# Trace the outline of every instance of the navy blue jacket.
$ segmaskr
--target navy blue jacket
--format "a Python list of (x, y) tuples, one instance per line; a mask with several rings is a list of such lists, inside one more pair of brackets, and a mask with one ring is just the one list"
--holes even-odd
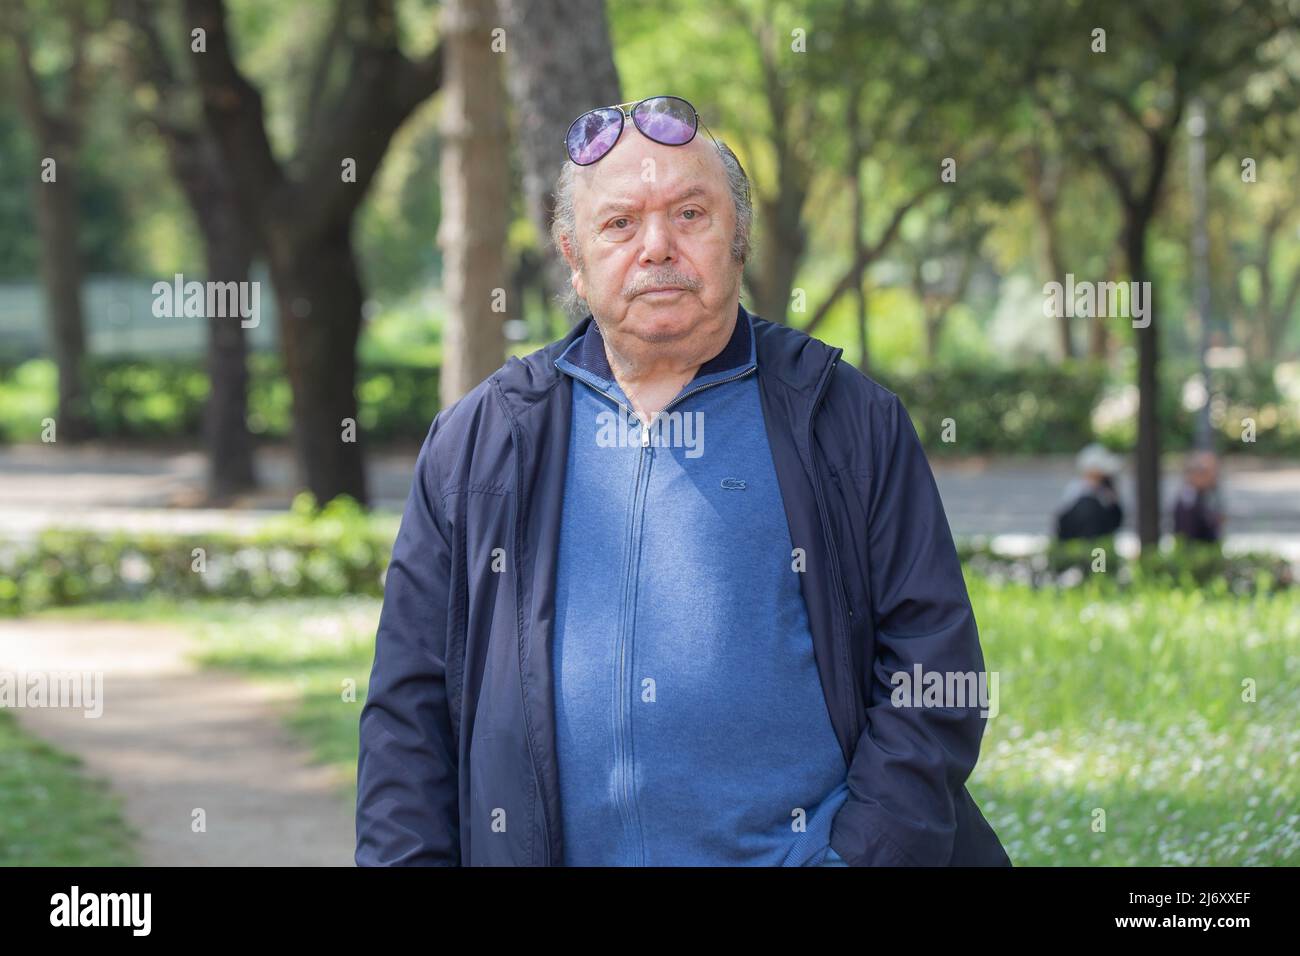
[[(556, 563), (573, 382), (553, 361), (593, 321), (589, 315), (560, 340), (504, 366), (435, 418), (421, 450), (387, 575), (368, 695), (358, 723), (357, 865), (563, 865), (551, 658)], [(912, 422), (896, 396), (839, 358), (843, 352), (792, 328), (755, 317), (758, 378), (766, 428), (794, 545), (807, 553), (802, 583), (820, 679), (837, 739), (848, 765), (849, 797), (835, 818), (830, 844), (849, 865), (1010, 865), (1004, 850), (964, 785), (977, 760), (984, 722), (977, 707), (895, 707), (890, 676), (900, 671), (981, 672), (984, 664), (976, 623), (938, 491)]]

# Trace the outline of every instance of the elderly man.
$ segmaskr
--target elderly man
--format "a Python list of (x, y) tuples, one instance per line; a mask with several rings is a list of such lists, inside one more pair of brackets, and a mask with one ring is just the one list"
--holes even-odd
[(1079, 476), (1066, 487), (1063, 497), (1063, 505), (1056, 515), (1057, 540), (1092, 539), (1113, 534), (1122, 525), (1123, 513), (1114, 477), (1122, 468), (1122, 460), (1095, 441), (1084, 447), (1076, 457), (1076, 470)]
[(1176, 537), (1192, 541), (1215, 543), (1221, 539), (1224, 518), (1218, 481), (1219, 468), (1218, 457), (1212, 450), (1200, 449), (1190, 454), (1185, 461), (1183, 483), (1178, 492), (1173, 511), (1173, 529)]
[[(368, 697), (359, 722), (357, 864), (630, 866), (1008, 865), (1008, 858), (964, 786), (978, 755), (987, 700), (949, 698), (984, 675), (976, 624), (937, 489), (913, 426), (897, 397), (840, 360), (841, 350), (748, 312), (738, 301), (751, 220), (748, 180), (730, 148), (696, 136), (697, 113), (680, 98), (663, 96), (588, 112), (573, 122), (556, 194), (555, 241), (572, 269), (573, 298), (590, 312), (563, 339), (503, 367), (435, 418), (422, 449), (388, 573)], [(940, 694), (899, 694), (901, 683), (937, 678)]]

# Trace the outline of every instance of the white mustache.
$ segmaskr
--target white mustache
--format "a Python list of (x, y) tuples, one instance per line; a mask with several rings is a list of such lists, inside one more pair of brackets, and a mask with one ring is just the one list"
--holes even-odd
[(698, 291), (700, 282), (674, 273), (673, 275), (658, 277), (654, 279), (641, 281), (628, 288), (625, 293), (627, 298), (632, 298), (652, 289), (675, 288), (690, 291)]

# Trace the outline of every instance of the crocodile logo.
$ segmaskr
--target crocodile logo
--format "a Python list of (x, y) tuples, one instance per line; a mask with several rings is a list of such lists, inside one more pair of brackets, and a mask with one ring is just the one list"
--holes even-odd
[(721, 486), (723, 489), (736, 490), (746, 490), (746, 482), (738, 478), (723, 478), (721, 481)]

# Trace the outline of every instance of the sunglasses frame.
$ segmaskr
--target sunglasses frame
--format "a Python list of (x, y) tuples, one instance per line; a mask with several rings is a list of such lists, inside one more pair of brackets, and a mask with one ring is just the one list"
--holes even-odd
[[(584, 167), (594, 165), (606, 156), (621, 137), (626, 125), (626, 119), (630, 117), (635, 128), (649, 139), (662, 145), (683, 146), (693, 141), (700, 127), (703, 122), (693, 104), (682, 97), (671, 94), (656, 94), (637, 100), (596, 108), (586, 111), (573, 120), (566, 130), (564, 141), (566, 156), (575, 165)], [(682, 143), (664, 143), (645, 132), (636, 121), (635, 112), (642, 104), (655, 99), (675, 99), (689, 107), (695, 122), (691, 137)], [(578, 163), (569, 152), (569, 135), (583, 117), (609, 109), (617, 109), (620, 115), (618, 134), (609, 148), (597, 158), (587, 163)], [(717, 144), (716, 140), (706, 124), (703, 124), (710, 138)], [(631, 106), (630, 110), (624, 108)]]

